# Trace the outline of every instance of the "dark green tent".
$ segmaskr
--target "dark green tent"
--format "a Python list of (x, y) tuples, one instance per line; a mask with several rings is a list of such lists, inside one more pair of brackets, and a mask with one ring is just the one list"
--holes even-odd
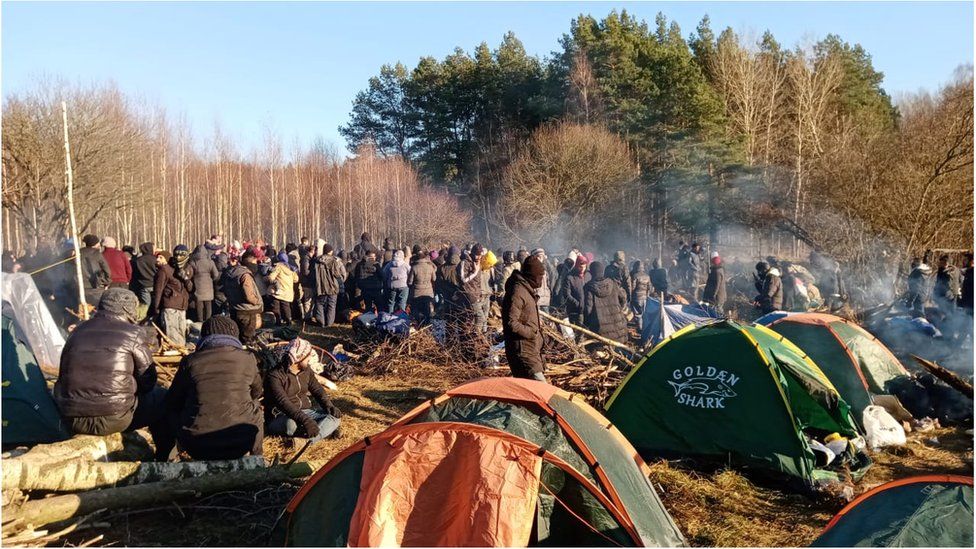
[(872, 403), (872, 394), (886, 394), (886, 385), (892, 380), (909, 374), (894, 355), (875, 337), (856, 324), (833, 315), (818, 313), (792, 313), (774, 318), (764, 325), (787, 338), (809, 355), (837, 388), (841, 396), (851, 407), (855, 419), (860, 425), (864, 409)]
[(844, 507), (828, 524), (824, 531), (811, 545), (817, 547), (974, 547), (973, 478), (949, 475), (930, 475), (897, 480), (877, 487), (863, 494)]
[(2, 440), (4, 445), (47, 443), (67, 439), (68, 435), (62, 427), (59, 413), (48, 389), (42, 373), (33, 355), (24, 343), (16, 337), (14, 321), (4, 315), (2, 319), (2, 389), (0, 393), (2, 397)]
[[(807, 437), (820, 441), (834, 432), (853, 440), (860, 436), (847, 405), (821, 370), (801, 351), (782, 336), (762, 326), (749, 326), (726, 320), (700, 326), (688, 326), (658, 344), (633, 369), (607, 404), (607, 416), (645, 457), (692, 457), (743, 467), (755, 467), (797, 479), (807, 486), (842, 478), (845, 471), (819, 467)], [(852, 464), (852, 475), (859, 479), (871, 461), (850, 443), (843, 456)]]

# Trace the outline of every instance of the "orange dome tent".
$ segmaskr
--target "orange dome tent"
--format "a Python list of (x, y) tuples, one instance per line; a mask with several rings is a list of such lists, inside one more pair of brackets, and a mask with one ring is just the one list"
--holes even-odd
[(535, 546), (683, 546), (685, 541), (648, 481), (646, 464), (610, 422), (577, 396), (544, 383), (512, 378), (490, 378), (464, 384), (415, 408), (379, 435), (369, 437), (342, 452), (311, 477), (288, 505), (286, 544), (292, 546)]

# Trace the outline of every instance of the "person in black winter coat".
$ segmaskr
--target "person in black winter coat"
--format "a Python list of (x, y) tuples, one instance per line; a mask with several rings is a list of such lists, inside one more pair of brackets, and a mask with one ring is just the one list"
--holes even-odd
[(654, 259), (652, 263), (652, 268), (649, 272), (649, 274), (653, 288), (654, 295), (659, 298), (661, 293), (667, 294), (669, 290), (668, 270), (662, 267), (662, 263), (660, 259)]
[(139, 300), (143, 305), (148, 306), (152, 303), (152, 293), (157, 267), (157, 263), (154, 246), (153, 242), (146, 242), (139, 245), (139, 256), (132, 259), (132, 278), (130, 284), (130, 288), (137, 296)]
[(369, 250), (365, 258), (356, 265), (353, 276), (356, 286), (359, 291), (365, 312), (374, 312), (374, 309), (382, 310), (383, 304), (383, 280), (382, 267), (377, 259), (375, 250)]
[(606, 277), (616, 281), (625, 292), (629, 303), (631, 299), (632, 287), (632, 280), (626, 264), (626, 256), (624, 251), (620, 250), (615, 252), (614, 261), (606, 266)]
[(962, 280), (960, 298), (958, 303), (960, 308), (964, 309), (970, 316), (973, 316), (974, 306), (974, 261), (973, 254), (970, 253), (965, 256), (963, 265), (964, 269), (962, 273)]
[(938, 269), (935, 276), (935, 280), (933, 290), (933, 299), (943, 314), (951, 315), (955, 312), (956, 304), (961, 292), (961, 275), (959, 269), (950, 263), (948, 255), (942, 255), (939, 259)]
[(912, 268), (907, 280), (907, 288), (906, 305), (912, 312), (912, 316), (917, 317), (925, 317), (925, 306), (927, 305), (932, 293), (931, 280), (931, 269), (926, 262), (915, 259), (912, 264)]
[[(265, 406), (267, 426), (267, 433), (272, 435), (295, 436), (303, 435), (313, 441), (321, 440), (337, 432), (340, 422), (341, 413), (334, 405), (317, 379), (314, 370), (318, 364), (318, 358), (313, 347), (305, 340), (298, 338), (289, 343), (283, 356), (277, 367), (268, 373), (265, 382)], [(313, 407), (313, 399), (319, 406), (319, 410)]]
[(783, 289), (779, 270), (774, 267), (770, 267), (764, 262), (757, 263), (757, 272), (761, 277), (761, 281), (759, 289), (759, 294), (756, 299), (757, 304), (762, 314), (767, 314), (774, 311), (782, 309), (783, 299)]
[(571, 323), (578, 325), (582, 325), (584, 320), (583, 315), (584, 285), (590, 281), (590, 273), (587, 272), (588, 262), (585, 256), (581, 255), (577, 259), (573, 269), (567, 276), (564, 282), (561, 294), (561, 300), (562, 304), (565, 309)]
[(80, 256), (82, 265), (83, 285), (86, 301), (89, 305), (96, 307), (103, 293), (112, 281), (111, 269), (107, 261), (99, 248), (100, 240), (96, 235), (86, 235), (83, 239), (85, 247), (80, 250)]
[(602, 336), (615, 341), (626, 343), (628, 338), (626, 319), (623, 312), (627, 304), (627, 297), (626, 293), (615, 280), (605, 277), (605, 266), (600, 262), (594, 262), (589, 269), (592, 279), (584, 287), (584, 299), (583, 308), (584, 326)]
[(720, 313), (722, 313), (726, 299), (726, 280), (723, 263), (721, 257), (716, 254), (711, 260), (711, 264), (709, 273), (704, 290), (702, 299), (713, 306)]
[(168, 415), (176, 426), (176, 437), (180, 447), (196, 460), (227, 460), (240, 458), (247, 454), (262, 455), (264, 417), (260, 403), (263, 392), (263, 384), (256, 356), (242, 347), (237, 326), (228, 316), (216, 316), (203, 323), (200, 341), (195, 351), (183, 359), (166, 396)]
[(507, 281), (501, 307), (501, 313), (506, 355), (513, 377), (531, 379), (545, 382), (544, 370), (545, 362), (542, 353), (544, 339), (538, 306), (538, 298), (536, 291), (542, 286), (545, 273), (544, 264), (535, 256), (529, 256), (519, 270), (512, 273)]
[(61, 355), (60, 374), (53, 391), (53, 398), (66, 425), (73, 433), (103, 436), (148, 426), (156, 446), (157, 460), (167, 460), (175, 444), (166, 419), (163, 406), (166, 390), (156, 385), (157, 375), (150, 348), (148, 332), (135, 324), (137, 298), (131, 291), (120, 288), (111, 288), (105, 291), (93, 318), (80, 324), (69, 336)]

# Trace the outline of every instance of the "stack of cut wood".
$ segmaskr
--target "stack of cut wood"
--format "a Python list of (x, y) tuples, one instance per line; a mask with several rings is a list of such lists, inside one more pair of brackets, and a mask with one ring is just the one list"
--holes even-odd
[[(28, 451), (5, 454), (2, 464), (3, 524), (2, 543), (6, 545), (43, 545), (79, 528), (95, 513), (126, 508), (137, 508), (191, 498), (251, 485), (278, 482), (310, 475), (313, 470), (307, 462), (267, 467), (262, 456), (245, 457), (237, 460), (163, 463), (142, 460), (151, 459), (152, 451), (145, 439), (134, 433), (105, 436), (78, 436), (63, 442), (36, 446)], [(58, 525), (56, 529), (40, 528), (47, 525)]]

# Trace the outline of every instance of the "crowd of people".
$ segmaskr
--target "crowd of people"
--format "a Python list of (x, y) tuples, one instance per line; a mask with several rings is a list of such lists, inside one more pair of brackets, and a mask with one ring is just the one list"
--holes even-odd
[[(691, 301), (724, 312), (729, 286), (722, 257), (715, 249), (706, 255), (702, 245), (680, 243), (668, 257), (628, 261), (625, 251), (617, 251), (604, 260), (574, 247), (558, 262), (542, 248), (492, 251), (479, 244), (399, 247), (386, 238), (379, 248), (365, 232), (351, 251), (337, 250), (324, 240), (303, 238), (279, 251), (266, 242), (227, 242), (218, 234), (192, 249), (182, 244), (165, 251), (151, 243), (119, 248), (114, 238), (83, 237), (80, 293), (70, 252), (51, 262), (55, 269), (4, 253), (4, 271), (34, 270), (40, 291), (50, 300), (52, 311), (79, 310), (79, 295), (96, 308), (92, 319), (74, 325), (65, 347), (54, 396), (67, 425), (75, 433), (102, 435), (145, 427), (154, 435), (158, 459), (171, 459), (177, 446), (195, 459), (229, 459), (260, 453), (264, 434), (317, 439), (337, 434), (341, 415), (320, 381), (318, 356), (310, 342), (293, 338), (276, 363), (262, 369), (253, 350), (256, 336), (266, 318), (283, 327), (299, 322), (326, 327), (364, 312), (406, 315), (419, 327), (441, 318), (448, 342), (465, 348), (471, 335), (487, 332), (493, 302), (499, 305), (506, 358), (513, 376), (546, 381), (542, 314), (552, 313), (612, 341), (628, 342), (633, 323), (640, 330), (644, 309), (651, 296), (670, 304)], [(807, 267), (770, 257), (756, 265), (754, 303), (758, 314), (841, 302), (846, 298), (839, 263), (814, 252)], [(971, 325), (973, 306), (973, 262), (970, 254), (962, 271), (942, 257), (933, 276), (928, 253), (913, 264), (905, 304), (921, 315), (931, 303), (951, 319), (967, 313)], [(147, 324), (154, 322), (170, 345), (191, 347), (168, 390), (158, 386)]]

